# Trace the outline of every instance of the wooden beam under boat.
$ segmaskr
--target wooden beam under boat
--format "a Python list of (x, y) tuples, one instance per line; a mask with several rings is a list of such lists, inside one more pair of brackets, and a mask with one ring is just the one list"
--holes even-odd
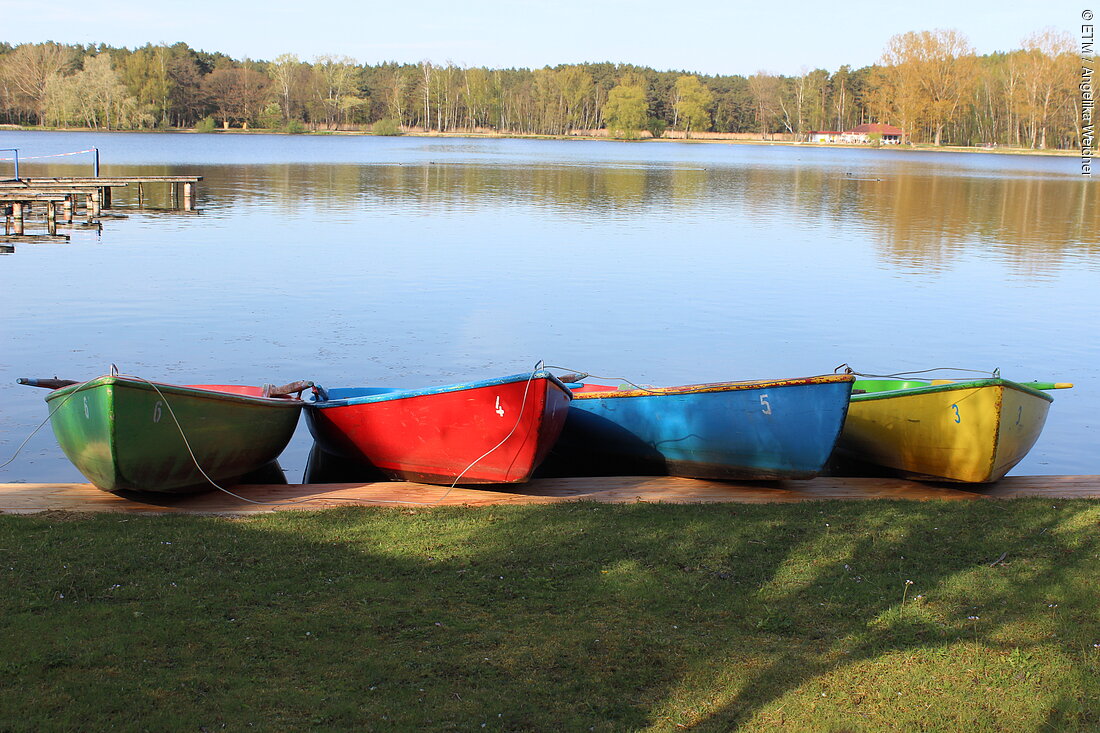
[(75, 483), (62, 484), (20, 483), (0, 484), (0, 513), (31, 513), (51, 511), (242, 515), (293, 509), (314, 510), (347, 506), (416, 507), (433, 506), (490, 506), (582, 501), (609, 503), (785, 503), (832, 500), (979, 500), (1039, 497), (1051, 499), (1100, 498), (1100, 476), (1009, 476), (990, 486), (935, 484), (888, 478), (822, 477), (806, 481), (748, 482), (711, 481), (661, 476), (652, 477), (594, 477), (537, 479), (526, 483), (489, 488), (449, 487), (407, 482), (380, 482), (345, 484), (246, 485), (231, 488), (243, 500), (215, 490), (191, 495), (119, 495), (102, 491), (89, 484)]

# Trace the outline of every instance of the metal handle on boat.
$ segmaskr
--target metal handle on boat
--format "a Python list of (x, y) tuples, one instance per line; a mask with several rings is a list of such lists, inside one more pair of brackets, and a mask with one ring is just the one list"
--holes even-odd
[(66, 380), (55, 378), (18, 378), (16, 383), (24, 385), (49, 389), (57, 389), (71, 385), (81, 383), (75, 380)]
[(314, 386), (312, 381), (299, 380), (285, 385), (279, 386), (268, 384), (263, 386), (263, 397), (270, 397), (288, 396), (296, 392), (299, 399), (303, 391)]

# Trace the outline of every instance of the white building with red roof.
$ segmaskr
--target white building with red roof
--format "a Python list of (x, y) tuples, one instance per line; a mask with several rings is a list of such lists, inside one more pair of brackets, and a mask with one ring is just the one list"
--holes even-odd
[(878, 135), (883, 144), (899, 144), (903, 135), (903, 130), (892, 125), (880, 123), (865, 123), (841, 133), (840, 141), (847, 143), (871, 143), (873, 135)]
[(872, 136), (876, 134), (883, 144), (899, 144), (904, 134), (902, 129), (888, 124), (878, 123), (866, 123), (844, 131), (811, 131), (807, 133), (807, 142), (816, 143), (832, 143), (865, 144), (872, 142)]

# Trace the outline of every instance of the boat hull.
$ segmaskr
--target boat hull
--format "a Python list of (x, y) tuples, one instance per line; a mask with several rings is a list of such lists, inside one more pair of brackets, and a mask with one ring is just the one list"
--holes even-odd
[(847, 411), (853, 378), (844, 374), (798, 379), (733, 382), (666, 388), (615, 390), (590, 384), (576, 390), (563, 434), (553, 454), (557, 473), (618, 474), (653, 473), (707, 479), (751, 479), (811, 478), (819, 473), (834, 447)]
[(46, 399), (51, 411), (51, 425), (62, 451), (91, 483), (107, 491), (128, 490), (150, 492), (183, 493), (213, 488), (196, 466), (196, 461), (214, 483), (228, 482), (273, 462), (291, 439), (303, 405), (300, 400), (262, 397), (260, 388), (211, 385), (204, 388), (152, 383), (109, 375), (53, 391)]
[(1045, 423), (1052, 397), (1040, 391), (1002, 378), (941, 384), (903, 383), (911, 386), (902, 389), (877, 391), (875, 381), (858, 381), (855, 388), (867, 387), (875, 391), (853, 395), (848, 417), (838, 445), (838, 453), (859, 461), (883, 466), (910, 477), (953, 482), (986, 483), (999, 480), (1025, 457), (1038, 438)]
[(557, 379), (544, 370), (497, 379), (418, 390), (400, 390), (381, 388), (353, 388), (328, 391), (328, 399), (307, 404), (307, 423), (319, 447), (325, 452), (368, 464), (392, 479), (429, 483), (494, 484), (526, 481), (557, 439), (565, 422), (571, 394)]

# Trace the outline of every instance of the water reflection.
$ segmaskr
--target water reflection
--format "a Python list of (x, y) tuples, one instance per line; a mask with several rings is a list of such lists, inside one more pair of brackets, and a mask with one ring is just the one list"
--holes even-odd
[[(980, 169), (941, 174), (912, 163), (884, 171), (856, 165), (735, 165), (713, 161), (706, 165), (663, 161), (647, 164), (620, 163), (600, 166), (524, 161), (525, 165), (451, 162), (445, 159), (414, 164), (304, 164), (179, 166), (167, 164), (105, 167), (104, 175), (203, 175), (199, 203), (214, 217), (232, 216), (241, 209), (258, 209), (283, 217), (315, 217), (320, 222), (363, 210), (383, 210), (404, 215), (461, 214), (520, 208), (535, 216), (589, 220), (594, 218), (639, 219), (658, 213), (697, 223), (713, 219), (739, 219), (747, 223), (785, 223), (802, 228), (824, 227), (871, 238), (881, 259), (891, 265), (921, 271), (940, 271), (968, 253), (1004, 260), (1025, 274), (1038, 275), (1072, 257), (1093, 268), (1100, 250), (1100, 193), (1087, 182), (1068, 176), (992, 176)], [(145, 185), (143, 207), (170, 210), (179, 207), (168, 185)], [(116, 189), (116, 206), (137, 206), (138, 189)], [(82, 166), (49, 166), (50, 175), (83, 175)], [(426, 148), (437, 153), (463, 151), (437, 146)]]
[[(710, 219), (740, 219), (747, 223), (786, 223), (802, 229), (824, 227), (871, 238), (880, 258), (889, 264), (920, 271), (939, 271), (969, 253), (1009, 262), (1022, 273), (1037, 275), (1074, 257), (1093, 268), (1100, 250), (1100, 193), (1085, 181), (909, 173), (879, 177), (853, 176), (837, 168), (688, 167), (474, 166), (453, 164), (334, 166), (284, 164), (276, 166), (218, 166), (203, 169), (202, 200), (210, 215), (227, 216), (240, 207), (265, 209), (281, 216), (328, 219), (359, 210), (383, 210), (406, 215), (461, 214), (520, 208), (546, 218), (640, 220), (657, 213), (700, 224)], [(168, 175), (177, 169), (144, 166), (133, 169), (133, 174)], [(164, 192), (148, 191), (148, 205), (169, 207)], [(124, 191), (115, 200), (128, 201), (135, 192)]]

